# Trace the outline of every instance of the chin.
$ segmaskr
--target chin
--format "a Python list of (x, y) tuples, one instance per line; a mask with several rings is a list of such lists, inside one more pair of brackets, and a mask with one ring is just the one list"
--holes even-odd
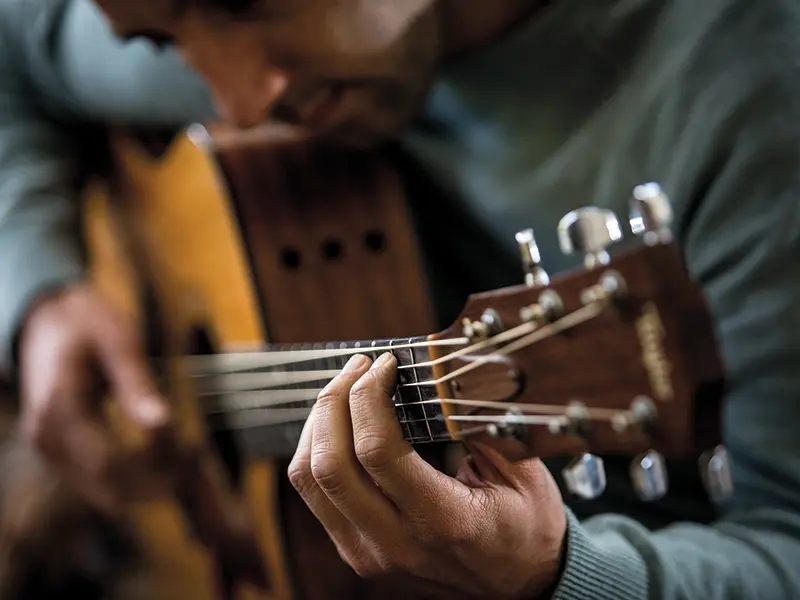
[(327, 142), (350, 149), (359, 150), (374, 150), (393, 137), (390, 135), (383, 135), (363, 129), (359, 127), (353, 127), (346, 124), (331, 129), (323, 134), (321, 138)]

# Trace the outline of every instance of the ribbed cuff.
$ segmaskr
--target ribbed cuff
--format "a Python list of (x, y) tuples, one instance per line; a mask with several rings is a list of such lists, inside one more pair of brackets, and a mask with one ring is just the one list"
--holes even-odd
[(18, 332), (30, 306), (42, 294), (82, 280), (85, 275), (84, 265), (77, 250), (77, 243), (64, 240), (64, 244), (54, 239), (34, 240), (12, 235), (0, 245), (0, 325), (0, 377), (12, 380), (15, 376), (15, 345)]
[(642, 600), (648, 598), (648, 575), (643, 558), (622, 540), (609, 535), (593, 539), (570, 510), (566, 507), (567, 521), (567, 554), (564, 572), (551, 600)]

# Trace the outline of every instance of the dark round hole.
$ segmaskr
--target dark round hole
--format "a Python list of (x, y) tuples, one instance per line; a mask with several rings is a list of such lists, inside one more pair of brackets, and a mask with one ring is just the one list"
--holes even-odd
[(364, 233), (364, 245), (370, 252), (379, 253), (386, 249), (386, 236), (384, 232), (377, 230), (372, 230)]
[(332, 260), (336, 260), (340, 258), (343, 254), (343, 247), (341, 242), (337, 240), (327, 240), (322, 246), (322, 253), (325, 259)]
[(285, 248), (281, 254), (281, 259), (285, 267), (290, 270), (294, 270), (300, 267), (301, 263), (301, 257), (300, 252), (293, 248)]

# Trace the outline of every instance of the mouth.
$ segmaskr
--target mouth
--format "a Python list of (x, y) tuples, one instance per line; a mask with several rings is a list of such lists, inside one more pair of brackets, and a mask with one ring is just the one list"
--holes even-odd
[(364, 86), (357, 83), (350, 83), (334, 82), (327, 85), (301, 101), (294, 101), (289, 100), (276, 106), (273, 112), (273, 117), (281, 121), (315, 130), (325, 130), (333, 128), (347, 117), (347, 110), (348, 100), (357, 89)]

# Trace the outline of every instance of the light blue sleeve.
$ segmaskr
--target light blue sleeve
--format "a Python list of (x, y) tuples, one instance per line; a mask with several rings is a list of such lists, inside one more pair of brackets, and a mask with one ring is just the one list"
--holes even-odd
[(84, 254), (81, 242), (79, 191), (80, 163), (96, 125), (101, 123), (177, 127), (214, 116), (208, 94), (198, 78), (185, 67), (174, 53), (157, 51), (145, 43), (123, 44), (113, 36), (104, 19), (88, 0), (49, 0), (45, 2), (6, 0), (0, 4), (0, 373), (7, 376), (13, 373), (13, 344), (19, 325), (32, 301), (44, 290), (77, 281), (84, 277)]

